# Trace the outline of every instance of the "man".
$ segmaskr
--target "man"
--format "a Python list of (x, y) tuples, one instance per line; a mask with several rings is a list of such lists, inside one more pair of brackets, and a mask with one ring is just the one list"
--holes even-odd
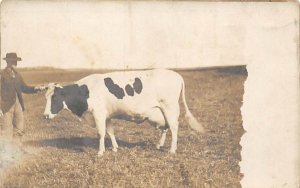
[(15, 53), (7, 53), (5, 58), (7, 65), (5, 69), (1, 73), (1, 104), (0, 117), (3, 116), (4, 118), (3, 124), (1, 127), (0, 134), (1, 138), (7, 141), (14, 141), (20, 144), (22, 143), (22, 138), (24, 134), (24, 124), (23, 111), (25, 110), (23, 101), (22, 94), (23, 93), (31, 94), (40, 92), (46, 89), (43, 87), (33, 87), (26, 85), (22, 77), (16, 69), (17, 63), (22, 59)]

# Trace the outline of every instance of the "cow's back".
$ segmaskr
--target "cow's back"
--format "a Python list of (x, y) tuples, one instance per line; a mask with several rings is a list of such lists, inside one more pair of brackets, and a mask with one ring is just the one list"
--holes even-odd
[(80, 85), (84, 84), (88, 86), (93, 103), (96, 101), (101, 101), (98, 103), (105, 104), (109, 110), (118, 109), (136, 111), (142, 111), (150, 107), (159, 105), (160, 101), (168, 102), (170, 103), (178, 101), (182, 85), (182, 77), (177, 73), (173, 71), (164, 69), (152, 69), (154, 70), (138, 71), (126, 71), (114, 72), (103, 74), (96, 74), (90, 75), (76, 82)]

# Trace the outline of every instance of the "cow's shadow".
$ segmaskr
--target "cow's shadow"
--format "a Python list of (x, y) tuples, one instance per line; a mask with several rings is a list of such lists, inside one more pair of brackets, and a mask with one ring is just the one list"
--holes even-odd
[[(62, 137), (60, 138), (46, 139), (34, 141), (28, 141), (23, 144), (34, 146), (37, 147), (53, 147), (61, 149), (67, 149), (74, 150), (80, 152), (84, 152), (85, 148), (91, 148), (98, 149), (99, 147), (99, 139), (95, 137)], [(119, 146), (119, 148), (132, 148), (139, 147), (145, 149), (147, 146), (147, 142), (143, 141), (139, 142), (129, 142), (117, 139), (117, 142)], [(105, 144), (107, 148), (111, 148), (112, 146), (110, 138), (105, 138)]]

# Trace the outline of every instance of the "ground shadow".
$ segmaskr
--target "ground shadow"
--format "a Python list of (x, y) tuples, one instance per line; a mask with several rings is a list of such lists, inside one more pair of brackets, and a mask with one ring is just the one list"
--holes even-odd
[[(93, 148), (98, 149), (99, 147), (99, 139), (95, 137), (94, 138), (90, 137), (73, 137), (65, 138), (67, 137), (64, 137), (60, 138), (46, 139), (35, 141), (28, 141), (23, 144), (34, 146), (37, 147), (55, 147), (61, 149), (69, 149), (81, 152), (83, 152), (85, 148), (90, 147), (88, 148)], [(145, 148), (146, 148), (147, 144), (145, 141), (139, 142), (129, 142), (117, 139), (117, 144), (118, 142), (119, 147), (130, 148), (138, 147)], [(111, 141), (110, 138), (105, 138), (105, 144), (107, 148), (112, 147)]]

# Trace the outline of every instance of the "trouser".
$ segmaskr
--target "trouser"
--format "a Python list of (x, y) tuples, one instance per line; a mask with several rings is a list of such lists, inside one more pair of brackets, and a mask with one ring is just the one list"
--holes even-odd
[(11, 140), (22, 141), (22, 138), (24, 134), (24, 120), (22, 108), (18, 99), (17, 97), (15, 104), (10, 108), (8, 112), (5, 113), (3, 118), (4, 118), (3, 124), (1, 128), (1, 136), (3, 139), (11, 141)]

